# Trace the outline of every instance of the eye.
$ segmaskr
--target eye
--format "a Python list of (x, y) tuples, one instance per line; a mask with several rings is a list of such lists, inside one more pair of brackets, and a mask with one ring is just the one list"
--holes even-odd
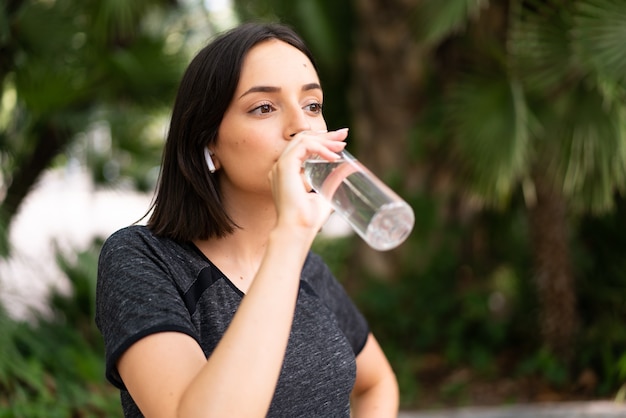
[(263, 114), (267, 114), (272, 112), (276, 109), (270, 104), (268, 103), (264, 103), (249, 111), (250, 114), (260, 115)]
[(322, 105), (323, 104), (315, 102), (317, 103), (312, 103), (305, 106), (305, 109), (312, 113), (317, 114), (321, 114), (322, 110)]

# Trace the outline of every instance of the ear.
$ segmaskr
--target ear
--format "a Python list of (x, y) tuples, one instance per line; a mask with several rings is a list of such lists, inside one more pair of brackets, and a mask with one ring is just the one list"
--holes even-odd
[(216, 167), (212, 158), (212, 154), (208, 147), (205, 147), (204, 152), (205, 160), (210, 172), (213, 173), (216, 171)]

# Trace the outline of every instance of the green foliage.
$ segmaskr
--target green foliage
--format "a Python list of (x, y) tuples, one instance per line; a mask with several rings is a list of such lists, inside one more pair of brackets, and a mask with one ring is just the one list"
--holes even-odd
[(624, 42), (626, 38), (626, 29), (623, 23), (626, 18), (626, 4), (619, 0), (588, 0), (577, 2), (574, 17), (574, 28), (572, 35), (576, 47), (576, 51), (582, 63), (591, 72), (597, 74), (598, 79), (615, 80), (615, 87), (621, 87), (622, 99), (626, 82), (626, 56), (624, 52)]
[(560, 156), (558, 170), (559, 178), (563, 179), (563, 191), (571, 200), (571, 208), (580, 212), (588, 210), (599, 213), (613, 207), (615, 192), (624, 193), (626, 189), (626, 121), (626, 107), (612, 102), (607, 102), (598, 89), (580, 85), (574, 88), (567, 94), (568, 99), (555, 114), (546, 116), (546, 135), (560, 141), (558, 151)]
[(450, 0), (443, 2), (436, 0), (422, 0), (418, 5), (414, 13), (415, 26), (418, 39), (425, 44), (436, 44), (442, 41), (452, 33), (458, 32), (465, 27), (469, 19), (478, 17), (480, 11), (488, 5), (489, 0)]
[(626, 352), (624, 352), (619, 359), (617, 363), (617, 373), (620, 380), (626, 381)]
[(0, 312), (0, 417), (29, 417), (40, 416), (64, 418), (70, 416), (93, 417), (110, 417), (121, 416), (118, 391), (104, 381), (104, 351), (101, 339), (93, 321), (95, 273), (97, 253), (95, 249), (77, 255), (77, 259), (72, 262), (62, 258), (61, 262), (72, 284), (72, 295), (54, 293), (51, 299), (52, 316), (37, 315), (33, 322), (17, 322), (8, 317), (4, 310)]
[(579, 293), (579, 307), (583, 319), (578, 356), (579, 368), (590, 366), (601, 373), (602, 379), (599, 390), (603, 394), (610, 394), (625, 381), (624, 368), (624, 347), (626, 347), (626, 331), (622, 325), (623, 319), (626, 315), (626, 297), (623, 290), (626, 286), (626, 261), (623, 257), (626, 246), (626, 242), (623, 238), (623, 232), (626, 227), (626, 201), (618, 198), (615, 212), (595, 217), (587, 216), (582, 219), (578, 231), (576, 253), (581, 273), (578, 278)]
[(513, 1), (510, 15), (511, 21), (508, 37), (508, 42), (506, 46), (512, 74), (519, 79), (523, 80), (525, 89), (540, 94), (552, 95), (561, 83), (570, 82), (580, 77), (580, 69), (572, 54), (569, 35), (571, 29), (572, 13), (571, 7), (565, 7), (557, 0), (537, 1)]
[[(108, 183), (124, 181), (144, 190), (154, 188), (154, 183), (145, 173), (158, 164), (164, 129), (154, 130), (156, 116), (162, 117), (169, 110), (188, 53), (183, 47), (188, 28), (180, 14), (183, 6), (176, 2), (157, 0), (120, 1), (116, 0), (89, 1), (75, 0), (27, 1), (3, 2), (0, 22), (0, 187), (7, 197), (3, 201), (2, 232), (41, 173), (55, 163), (65, 164), (69, 158), (78, 160), (93, 170), (95, 182)], [(94, 131), (103, 125), (112, 133), (95, 137)], [(179, 35), (179, 43), (171, 42), (172, 35)], [(141, 175), (135, 168), (140, 166), (144, 169)]]
[(558, 358), (548, 350), (544, 349), (541, 349), (523, 361), (518, 367), (517, 373), (521, 375), (537, 375), (543, 377), (552, 384), (561, 387), (567, 383), (569, 377), (569, 372), (568, 367), (563, 360)]
[[(443, 82), (448, 84), (443, 105), (446, 110), (443, 122), (447, 127), (457, 153), (454, 159), (460, 167), (459, 179), (486, 203), (501, 207), (508, 202), (513, 192), (521, 185), (529, 192), (529, 172), (538, 165), (547, 167), (551, 180), (561, 187), (573, 210), (601, 212), (612, 208), (615, 191), (623, 193), (626, 181), (626, 108), (624, 100), (623, 64), (626, 60), (625, 38), (620, 18), (625, 12), (624, 3), (616, 1), (582, 0), (566, 3), (556, 0), (511, 1), (505, 43), (490, 42), (488, 48), (472, 43), (481, 38), (469, 29), (460, 36), (460, 43), (471, 43), (473, 55), (463, 58), (464, 68), (455, 70), (459, 74)], [(527, 195), (532, 205), (532, 193)]]
[(448, 106), (450, 124), (455, 143), (461, 156), (460, 160), (465, 163), (466, 170), (459, 170), (468, 175), (465, 179), (467, 186), (473, 189), (479, 195), (501, 207), (508, 203), (514, 191), (514, 187), (527, 173), (530, 149), (528, 113), (523, 91), (517, 81), (509, 80), (497, 74), (493, 76), (465, 76), (451, 90)]

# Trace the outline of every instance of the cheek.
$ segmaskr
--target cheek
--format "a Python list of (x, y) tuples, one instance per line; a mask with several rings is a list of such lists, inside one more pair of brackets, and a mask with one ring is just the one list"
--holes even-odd
[(278, 159), (284, 148), (280, 141), (275, 138), (280, 135), (273, 125), (260, 123), (257, 120), (254, 124), (250, 124), (247, 120), (230, 117), (224, 119), (220, 128), (216, 152), (217, 151), (226, 159), (231, 163), (236, 163), (244, 166), (251, 170), (255, 170), (271, 169), (271, 165)]

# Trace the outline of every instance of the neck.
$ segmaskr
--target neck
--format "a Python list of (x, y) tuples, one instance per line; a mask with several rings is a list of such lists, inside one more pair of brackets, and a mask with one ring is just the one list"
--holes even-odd
[(270, 232), (274, 228), (276, 221), (276, 209), (272, 199), (262, 195), (247, 195), (246, 198), (229, 199), (225, 202), (225, 206), (234, 222), (239, 226), (232, 234), (222, 238), (214, 238), (204, 241), (195, 241), (199, 249), (205, 253), (210, 260), (221, 268), (232, 271), (237, 270), (241, 271), (238, 275), (249, 275), (251, 271), (256, 271), (264, 254)]
[(246, 195), (236, 199), (230, 198), (225, 201), (225, 206), (232, 220), (239, 226), (231, 236), (236, 240), (240, 240), (244, 247), (248, 244), (253, 247), (257, 247), (259, 243), (265, 243), (267, 240), (271, 231), (275, 226), (277, 218), (276, 208), (272, 198), (264, 195)]

